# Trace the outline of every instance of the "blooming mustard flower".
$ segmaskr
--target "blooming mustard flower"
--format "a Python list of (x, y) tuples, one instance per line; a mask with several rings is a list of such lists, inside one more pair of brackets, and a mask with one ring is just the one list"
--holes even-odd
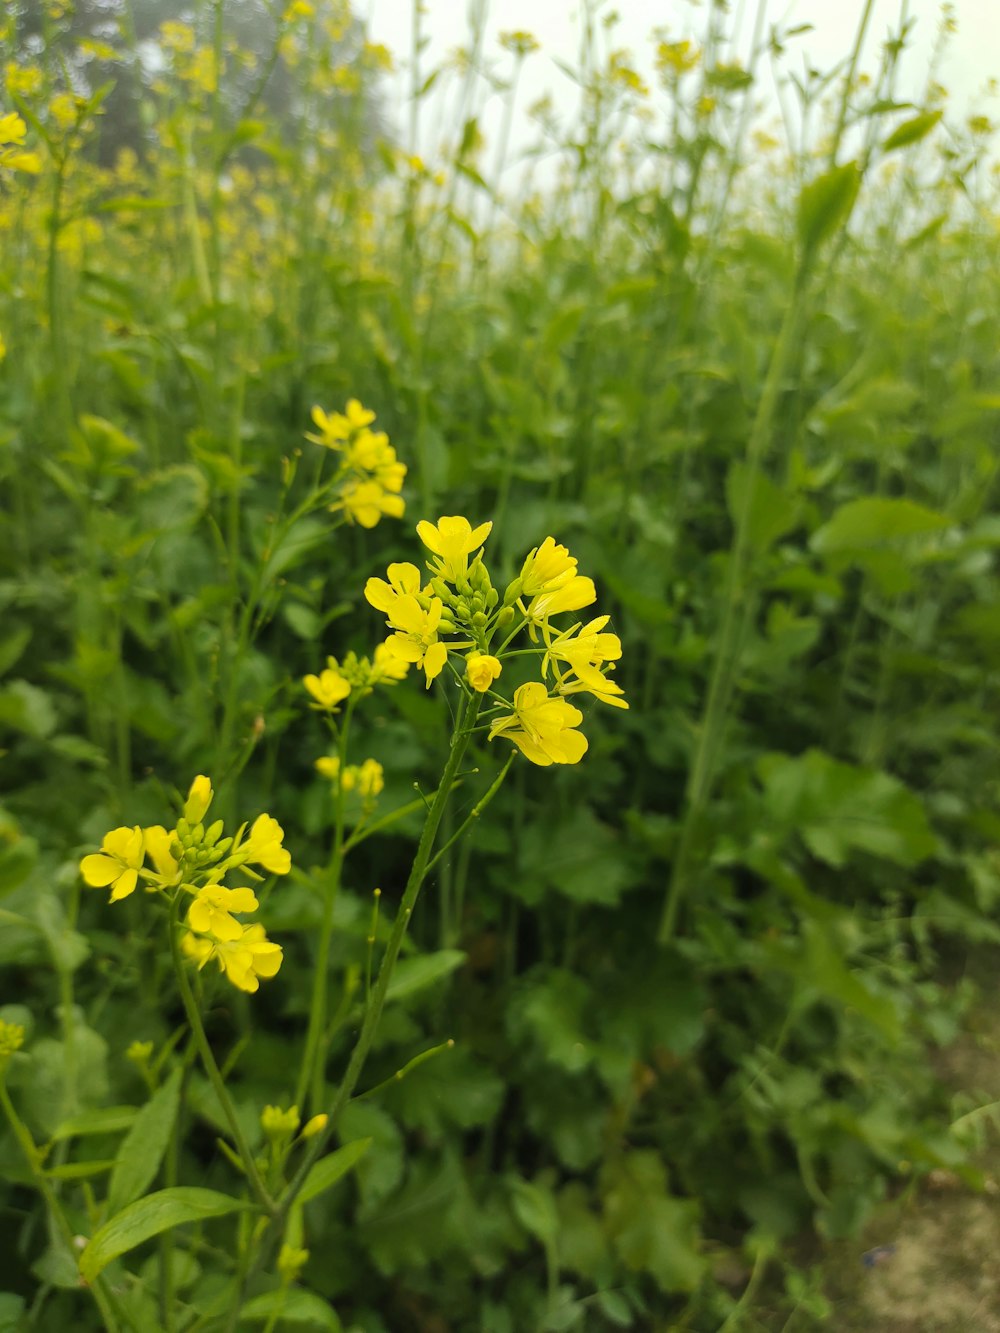
[[(174, 886), (180, 882), (182, 867), (172, 851), (176, 838), (175, 832), (168, 832), (162, 825), (153, 825), (144, 829), (144, 844), (146, 854), (152, 862), (161, 887)], [(156, 889), (156, 885), (146, 887)]]
[(528, 682), (514, 692), (513, 713), (495, 720), (490, 726), (489, 740), (501, 734), (511, 740), (531, 762), (541, 766), (556, 764), (573, 764), (579, 762), (588, 748), (586, 737), (574, 729), (583, 721), (583, 713), (562, 699), (550, 697), (546, 686), (540, 682)]
[(340, 703), (351, 693), (351, 684), (336, 669), (326, 668), (318, 675), (306, 675), (302, 682), (315, 701), (312, 706), (323, 711), (336, 712)]
[(364, 591), (365, 598), (375, 608), (388, 614), (401, 596), (414, 596), (419, 594), (421, 581), (420, 572), (416, 566), (407, 562), (390, 563), (387, 570), (388, 581), (373, 576), (367, 580)]
[(217, 884), (209, 884), (199, 889), (188, 911), (188, 923), (192, 930), (204, 935), (211, 935), (222, 941), (240, 940), (245, 927), (230, 914), (234, 912), (242, 913), (256, 911), (259, 905), (257, 898), (250, 888), (227, 888)]
[(263, 925), (255, 924), (243, 927), (241, 937), (233, 941), (223, 941), (187, 933), (181, 941), (184, 952), (196, 961), (200, 969), (213, 958), (218, 962), (220, 969), (231, 983), (245, 992), (254, 993), (259, 989), (259, 980), (273, 978), (280, 968), (283, 955), (282, 949), (268, 940)]
[(290, 854), (282, 845), (284, 831), (274, 818), (267, 814), (261, 814), (254, 823), (248, 839), (240, 846), (239, 853), (242, 861), (259, 865), (273, 874), (286, 874), (290, 870), (291, 862)]
[(111, 887), (111, 902), (118, 901), (128, 896), (135, 890), (144, 857), (144, 840), (142, 827), (121, 827), (111, 831), (105, 836), (99, 853), (85, 856), (80, 863), (80, 870), (85, 882), (92, 887)]
[(438, 628), (444, 607), (440, 599), (432, 597), (427, 608), (423, 608), (414, 596), (402, 596), (397, 599), (389, 615), (389, 624), (396, 632), (386, 641), (389, 651), (403, 660), (423, 668), (428, 686), (444, 667), (447, 657), (448, 645), (438, 639)]
[(405, 511), (405, 503), (400, 496), (389, 492), (376, 480), (351, 480), (346, 483), (339, 499), (331, 507), (332, 511), (342, 510), (350, 522), (356, 522), (364, 528), (374, 528), (382, 516), (401, 517)]
[(468, 557), (482, 546), (492, 529), (492, 521), (488, 521), (473, 528), (466, 518), (459, 516), (442, 516), (436, 525), (422, 519), (417, 525), (417, 533), (423, 543), (438, 559), (430, 562), (436, 574), (449, 582), (456, 582), (464, 579), (468, 572)]
[(540, 546), (531, 551), (523, 563), (520, 575), (520, 596), (530, 599), (541, 593), (551, 591), (564, 585), (577, 575), (578, 563), (565, 546), (557, 544), (552, 536), (547, 536)]

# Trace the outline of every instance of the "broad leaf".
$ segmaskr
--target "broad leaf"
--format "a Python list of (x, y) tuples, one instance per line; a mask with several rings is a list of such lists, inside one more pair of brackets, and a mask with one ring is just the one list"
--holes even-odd
[(107, 1206), (112, 1217), (134, 1200), (140, 1197), (154, 1180), (169, 1142), (178, 1113), (182, 1072), (178, 1067), (140, 1111), (120, 1148), (110, 1185)]
[(113, 1260), (149, 1239), (175, 1227), (227, 1214), (247, 1206), (240, 1201), (216, 1191), (195, 1187), (176, 1187), (156, 1192), (131, 1204), (95, 1232), (79, 1257), (80, 1274), (90, 1283)]

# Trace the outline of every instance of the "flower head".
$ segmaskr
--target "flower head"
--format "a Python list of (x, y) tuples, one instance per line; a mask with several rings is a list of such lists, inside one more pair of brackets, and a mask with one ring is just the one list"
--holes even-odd
[(469, 653), (466, 664), (466, 678), (473, 689), (480, 693), (486, 692), (501, 673), (502, 669), (500, 661), (494, 656), (477, 652)]
[(503, 734), (514, 743), (530, 761), (541, 766), (554, 764), (573, 764), (579, 762), (588, 748), (586, 737), (574, 729), (583, 721), (583, 713), (562, 699), (550, 697), (546, 686), (540, 682), (530, 682), (519, 687), (514, 694), (513, 713), (495, 720), (490, 727), (489, 740)]
[(482, 546), (492, 529), (492, 520), (473, 528), (466, 518), (459, 516), (442, 516), (436, 525), (422, 519), (417, 525), (417, 532), (422, 542), (439, 559), (431, 562), (431, 566), (439, 577), (454, 583), (465, 579), (468, 572), (468, 560), (470, 555)]
[[(176, 840), (176, 832), (168, 832), (161, 824), (144, 828), (144, 844), (146, 854), (152, 862), (157, 876), (161, 882), (162, 887), (173, 886), (180, 882), (180, 864), (172, 850)], [(157, 885), (146, 885), (150, 889), (155, 889)]]
[(241, 861), (259, 865), (273, 874), (286, 874), (290, 870), (291, 862), (290, 853), (282, 845), (284, 831), (274, 818), (265, 813), (259, 816), (254, 823), (248, 838), (239, 849)]
[(228, 980), (239, 989), (254, 994), (259, 988), (259, 978), (269, 979), (275, 976), (281, 965), (283, 953), (282, 949), (268, 940), (263, 925), (256, 924), (243, 927), (241, 937), (233, 941), (222, 941), (187, 933), (181, 940), (183, 951), (202, 968), (214, 957)]
[(95, 887), (111, 887), (111, 902), (120, 900), (130, 895), (136, 888), (139, 872), (143, 865), (144, 853), (144, 835), (140, 826), (132, 828), (121, 827), (111, 831), (105, 836), (99, 853), (85, 856), (80, 863), (81, 874), (88, 885)]
[(547, 536), (539, 547), (533, 549), (523, 562), (520, 578), (521, 595), (530, 599), (543, 592), (551, 591), (564, 585), (577, 575), (578, 561), (568, 553), (568, 548), (556, 543), (554, 538)]
[(202, 774), (193, 779), (184, 807), (183, 814), (189, 824), (194, 825), (202, 822), (212, 801), (214, 793), (210, 779)]
[(210, 884), (200, 888), (188, 911), (188, 923), (192, 930), (204, 935), (214, 936), (217, 940), (230, 941), (241, 939), (244, 927), (230, 913), (237, 912), (243, 913), (257, 910), (259, 902), (250, 888), (227, 888), (217, 884)]
[(331, 505), (331, 510), (342, 510), (350, 523), (356, 522), (364, 528), (374, 528), (382, 516), (402, 517), (405, 511), (405, 501), (397, 494), (390, 493), (378, 480), (351, 479), (347, 481), (338, 501)]
[(324, 711), (336, 712), (340, 703), (351, 693), (351, 683), (335, 669), (327, 668), (317, 675), (313, 674), (307, 675), (303, 678), (303, 684), (316, 702), (312, 706)]

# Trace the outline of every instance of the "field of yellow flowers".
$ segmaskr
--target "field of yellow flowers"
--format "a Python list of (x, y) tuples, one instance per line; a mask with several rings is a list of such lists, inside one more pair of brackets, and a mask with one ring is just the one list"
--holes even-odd
[[(3, 0), (0, 35), (0, 1330), (194, 1333), (295, 1328), (368, 1333), (838, 1329), (838, 1290), (813, 1263), (827, 1245), (860, 1256), (864, 1225), (942, 1174), (972, 1192), (985, 1185), (976, 1154), (997, 1103), (937, 1082), (934, 1054), (959, 1038), (1000, 942), (998, 479), (1000, 218), (990, 119), (954, 115), (932, 67), (920, 101), (899, 91), (907, 24), (864, 66), (868, 5), (842, 65), (795, 82), (802, 129), (781, 142), (753, 118), (760, 81), (803, 37), (758, 19), (750, 61), (735, 59), (729, 5), (712, 0), (701, 37), (654, 33), (654, 87), (615, 44), (613, 15), (586, 3), (577, 120), (516, 102), (535, 38), (513, 31), (486, 50), (483, 7), (461, 55), (430, 68), (416, 29), (402, 129), (384, 97), (395, 54), (373, 43), (346, 1)], [(432, 117), (458, 127), (434, 157), (417, 155)], [(537, 152), (511, 148), (515, 108), (535, 125)], [(485, 108), (500, 99), (499, 143), (485, 137)]]

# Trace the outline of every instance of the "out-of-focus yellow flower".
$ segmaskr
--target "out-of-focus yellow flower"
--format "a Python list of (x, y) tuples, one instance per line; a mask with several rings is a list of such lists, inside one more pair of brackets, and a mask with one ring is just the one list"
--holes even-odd
[(134, 1040), (125, 1051), (125, 1058), (140, 1067), (146, 1065), (152, 1056), (155, 1044), (151, 1041), (142, 1041)]
[(513, 742), (531, 762), (541, 766), (555, 764), (574, 764), (580, 761), (588, 748), (587, 738), (575, 729), (583, 720), (582, 712), (561, 699), (550, 697), (546, 686), (540, 682), (530, 682), (519, 687), (514, 694), (513, 713), (497, 719), (490, 725), (489, 740), (502, 735)]
[(0, 333), (0, 362), (2, 362), (6, 356), (7, 352), (7, 347), (2, 335)]
[(326, 668), (318, 675), (312, 674), (306, 675), (303, 679), (303, 683), (315, 702), (312, 706), (323, 711), (336, 712), (340, 703), (350, 695), (352, 685), (337, 670)]
[(341, 449), (355, 433), (368, 426), (375, 420), (375, 412), (364, 408), (358, 399), (349, 399), (346, 405), (345, 412), (328, 414), (318, 406), (312, 407), (311, 418), (320, 432), (319, 436), (307, 433), (306, 438), (332, 449)]
[(366, 758), (358, 768), (356, 772), (356, 781), (358, 793), (366, 800), (372, 800), (380, 794), (384, 788), (384, 771), (382, 765), (372, 758)]
[(176, 53), (187, 54), (194, 50), (196, 37), (193, 27), (189, 24), (174, 20), (167, 20), (161, 24), (159, 31), (159, 44), (162, 48)]
[(501, 663), (495, 656), (474, 652), (469, 655), (466, 666), (466, 678), (474, 690), (481, 693), (486, 692), (501, 673), (502, 669)]
[(0, 1020), (0, 1060), (8, 1059), (13, 1054), (22, 1047), (25, 1039), (25, 1029), (23, 1025)]
[(370, 680), (372, 684), (380, 683), (388, 685), (394, 685), (406, 677), (409, 671), (410, 663), (394, 655), (387, 647), (385, 643), (380, 643), (375, 649), (370, 670)]
[(467, 577), (469, 556), (478, 548), (482, 546), (492, 529), (492, 521), (488, 521), (473, 528), (468, 519), (461, 516), (442, 516), (435, 525), (426, 520), (419, 521), (416, 529), (421, 541), (439, 559), (430, 562), (436, 574), (450, 582), (463, 580)]
[(308, 1139), (314, 1137), (325, 1129), (329, 1120), (329, 1115), (322, 1113), (312, 1117), (302, 1128), (301, 1135), (302, 1139)]
[(0, 116), (0, 167), (36, 174), (41, 171), (41, 160), (36, 152), (21, 147), (25, 139), (27, 127), (23, 119), (14, 112)]
[(216, 884), (203, 886), (198, 892), (188, 911), (188, 923), (192, 930), (204, 935), (210, 935), (223, 942), (241, 939), (244, 927), (232, 914), (256, 911), (260, 903), (250, 888), (227, 888)]
[(111, 887), (111, 902), (118, 901), (128, 896), (135, 890), (144, 856), (144, 840), (142, 827), (136, 826), (132, 828), (120, 827), (108, 833), (103, 840), (101, 851), (84, 857), (79, 866), (85, 882), (92, 887)]
[(182, 939), (182, 948), (187, 955), (196, 961), (200, 969), (213, 958), (218, 962), (220, 969), (231, 983), (247, 993), (255, 993), (259, 988), (259, 980), (273, 978), (280, 968), (283, 955), (282, 948), (268, 940), (263, 925), (255, 924), (243, 928), (242, 937), (234, 941), (220, 941), (187, 933)]
[(675, 42), (661, 41), (657, 46), (655, 60), (658, 71), (665, 77), (679, 77), (692, 70), (698, 65), (701, 55), (700, 51), (689, 39)]
[(354, 522), (365, 528), (374, 528), (382, 516), (402, 517), (405, 511), (405, 502), (399, 495), (390, 493), (376, 480), (353, 480), (347, 482), (339, 500), (330, 506), (333, 511), (342, 510), (349, 521)]
[(307, 1249), (294, 1247), (284, 1243), (280, 1249), (277, 1261), (277, 1271), (284, 1284), (290, 1284), (296, 1281), (309, 1258), (311, 1252)]
[(314, 5), (308, 0), (292, 0), (286, 8), (282, 16), (282, 23), (291, 23), (298, 19), (312, 17), (315, 12)]
[(260, 1117), (261, 1127), (267, 1138), (273, 1142), (280, 1143), (288, 1141), (295, 1135), (300, 1123), (299, 1109), (294, 1105), (286, 1110), (272, 1105), (266, 1105), (263, 1110)]
[(523, 30), (501, 31), (498, 39), (502, 47), (516, 57), (522, 59), (540, 49), (540, 44), (531, 33)]
[(44, 85), (44, 77), (43, 72), (38, 66), (20, 66), (11, 62), (6, 65), (5, 72), (5, 82), (8, 93), (26, 97), (33, 97), (41, 91)]

